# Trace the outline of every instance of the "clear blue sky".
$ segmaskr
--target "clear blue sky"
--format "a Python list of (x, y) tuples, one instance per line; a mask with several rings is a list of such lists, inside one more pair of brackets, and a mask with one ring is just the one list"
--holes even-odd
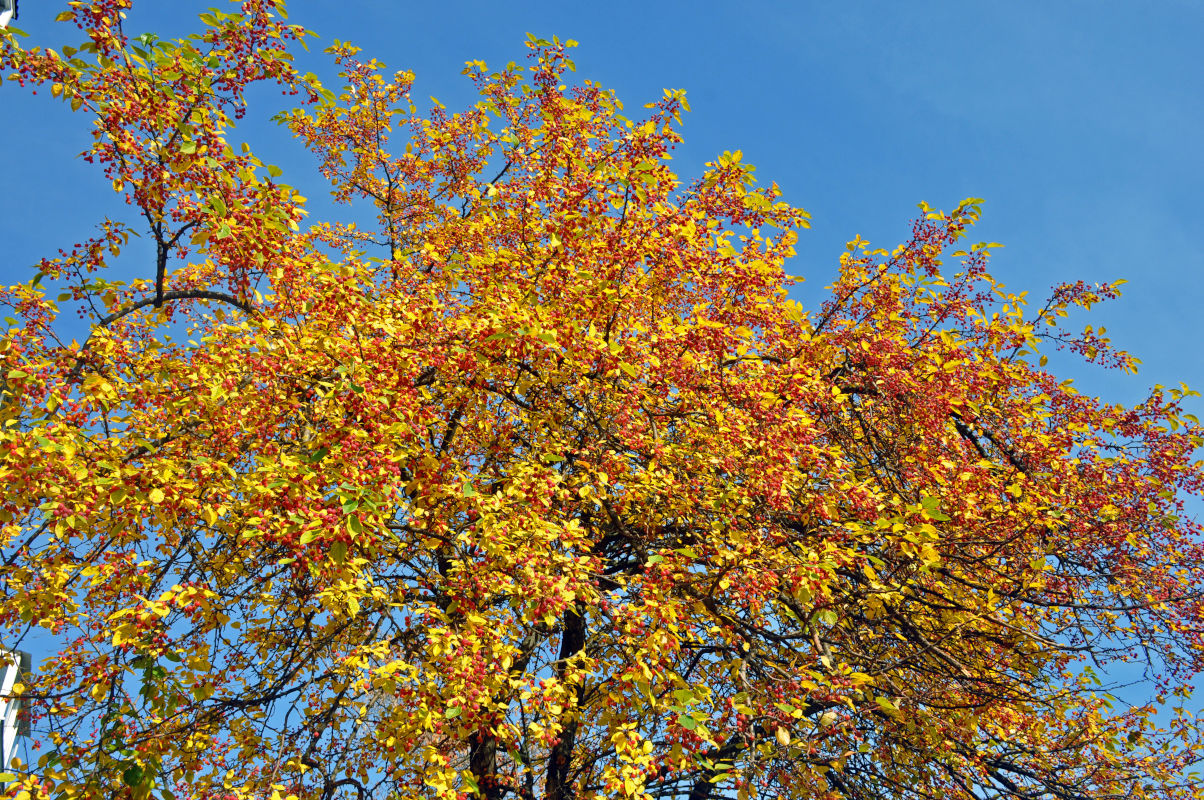
[[(1145, 362), (1136, 379), (1095, 369), (1069, 371), (1082, 389), (1132, 403), (1154, 383), (1204, 385), (1201, 350), (1204, 255), (1204, 154), (1204, 62), (1198, 55), (1204, 4), (1190, 0), (1060, 0), (1056, 3), (872, 2), (729, 2), (644, 0), (595, 3), (416, 2), (292, 0), (289, 18), (321, 34), (306, 67), (334, 80), (321, 49), (335, 37), (362, 45), (365, 55), (417, 73), (416, 97), (436, 96), (452, 109), (472, 101), (462, 62), (480, 58), (495, 66), (524, 57), (524, 33), (578, 39), (578, 73), (617, 90), (631, 110), (660, 96), (662, 87), (685, 88), (692, 106), (675, 166), (687, 178), (722, 150), (743, 150), (763, 181), (774, 180), (815, 218), (790, 272), (809, 277), (795, 296), (806, 305), (819, 303), (843, 243), (857, 233), (884, 247), (899, 242), (920, 200), (948, 209), (968, 195), (987, 199), (978, 239), (1006, 243), (992, 264), (997, 277), (1038, 301), (1055, 281), (1129, 279), (1124, 297), (1091, 319)], [(8, 84), (0, 88), (0, 181), (6, 204), (0, 219), (0, 280), (26, 280), (36, 258), (87, 235), (111, 193), (97, 171), (73, 157), (87, 145), (87, 120), (67, 113), (61, 103)], [(139, 0), (130, 15), (127, 32), (176, 36), (195, 26), (195, 15), (213, 2)], [(287, 168), (286, 178), (315, 200), (323, 193), (307, 155), (273, 129), (246, 132), (264, 158)], [(40, 40), (59, 45), (68, 33), (50, 22), (65, 4), (51, 0), (23, 0), (18, 25)]]

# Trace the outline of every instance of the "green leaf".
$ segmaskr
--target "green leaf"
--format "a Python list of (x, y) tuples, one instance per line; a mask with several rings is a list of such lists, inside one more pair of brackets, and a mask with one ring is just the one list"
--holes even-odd
[(346, 543), (342, 541), (336, 541), (331, 545), (330, 553), (332, 560), (336, 563), (343, 563), (346, 559), (348, 549)]
[(328, 455), (330, 451), (328, 447), (322, 447), (312, 453), (308, 460), (311, 463), (315, 463), (322, 460)]
[(443, 715), (445, 719), (452, 719), (462, 715), (463, 709), (460, 705), (455, 707), (450, 707), (446, 709)]
[(122, 779), (125, 785), (131, 787), (139, 786), (143, 781), (145, 776), (144, 769), (140, 766), (135, 764), (125, 769), (122, 773)]
[(318, 532), (313, 530), (307, 530), (300, 536), (300, 542), (302, 545), (307, 544), (318, 538)]
[(929, 517), (937, 521), (948, 521), (952, 518), (942, 513), (939, 509), (939, 499), (931, 497), (923, 497), (921, 500), (921, 505), (924, 509)]
[(685, 715), (680, 717), (679, 715), (678, 722), (685, 728), (692, 731), (696, 729), (699, 723), (691, 716)]
[(283, 170), (279, 167), (275, 165), (268, 165), (267, 169), (270, 176), (274, 178), (282, 175)]
[(890, 717), (895, 718), (899, 716), (900, 712), (898, 708), (889, 700), (880, 696), (875, 698), (875, 702), (880, 709)]

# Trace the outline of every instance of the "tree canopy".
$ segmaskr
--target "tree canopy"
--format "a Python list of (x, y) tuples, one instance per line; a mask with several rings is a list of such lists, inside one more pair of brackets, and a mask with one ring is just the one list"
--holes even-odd
[[(24, 698), (42, 751), (11, 770), (8, 797), (322, 798), (653, 799), (1184, 798), (1202, 795), (1189, 770), (1201, 745), (1189, 691), (1204, 662), (1204, 546), (1183, 501), (1201, 494), (1200, 427), (1179, 407), (1187, 388), (1155, 391), (1133, 408), (1086, 396), (1048, 369), (1043, 352), (1063, 348), (1103, 367), (1133, 372), (1137, 362), (1093, 328), (1067, 328), (1066, 315), (1117, 295), (1116, 285), (1061, 284), (1036, 308), (986, 271), (993, 243), (969, 244), (981, 201), (922, 211), (907, 241), (886, 251), (854, 238), (831, 286), (793, 301), (785, 268), (808, 217), (734, 152), (720, 155), (694, 180), (670, 168), (687, 99), (673, 90), (630, 117), (614, 93), (571, 74), (570, 41), (530, 39), (527, 61), (494, 71), (475, 61), (464, 70), (481, 95), (475, 107), (420, 111), (410, 98), (412, 79), (336, 42), (339, 89), (297, 71), (291, 52), (309, 34), (287, 23), (280, 0), (251, 0), (203, 15), (201, 32), (177, 41), (129, 36), (120, 21), (129, 0), (76, 0), (60, 16), (81, 31), (73, 47), (24, 46), (12, 28), (0, 33), (0, 69), (9, 79), (58, 97), (93, 127), (86, 154), (129, 206), (128, 218), (98, 215), (96, 235), (44, 259), (26, 281), (0, 290), (10, 317), (0, 339), (1, 645), (53, 642), (14, 693)], [(236, 137), (252, 85), (274, 86), (300, 105), (276, 118), (313, 153), (346, 217), (307, 221), (304, 198)], [(1151, 703), (1132, 705), (1108, 693), (1119, 674), (1147, 681)], [(151, 254), (128, 280), (130, 251)]]

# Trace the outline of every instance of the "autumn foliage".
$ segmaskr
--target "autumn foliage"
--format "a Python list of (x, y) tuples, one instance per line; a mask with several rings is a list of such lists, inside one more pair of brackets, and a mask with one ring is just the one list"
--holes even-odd
[[(119, 18), (129, 0), (77, 0), (61, 14), (75, 47), (26, 47), (11, 29), (0, 38), (0, 66), (10, 80), (67, 102), (95, 137), (85, 155), (129, 204), (126, 217), (98, 218), (95, 238), (64, 248), (0, 294), (10, 320), (0, 339), (0, 480), (3, 484), (0, 644), (34, 650), (35, 670), (21, 685), (40, 750), (11, 768), (9, 796), (114, 798), (720, 798), (1186, 798), (1202, 794), (1189, 771), (1201, 747), (1189, 691), (1204, 663), (1201, 532), (1182, 504), (1201, 493), (1200, 428), (1179, 409), (1183, 391), (1157, 389), (1131, 409), (1081, 394), (1045, 368), (1041, 352), (1061, 347), (1110, 369), (1136, 369), (1099, 331), (1065, 328), (1065, 315), (1116, 295), (1115, 286), (1061, 285), (1037, 308), (986, 272), (991, 245), (968, 245), (980, 201), (922, 213), (908, 241), (887, 252), (853, 240), (827, 293), (795, 290), (783, 270), (807, 217), (730, 152), (688, 182), (669, 167), (687, 100), (672, 90), (631, 118), (613, 93), (571, 74), (570, 42), (530, 40), (528, 61), (498, 70), (467, 64), (481, 101), (469, 109), (420, 111), (410, 100), (411, 79), (336, 43), (339, 94), (294, 68), (291, 52), (306, 33), (286, 23), (279, 0), (252, 0), (203, 16), (203, 31), (182, 41), (129, 36)], [(276, 86), (299, 107), (277, 117), (311, 152), (347, 217), (307, 221), (304, 199), (235, 137), (252, 84)], [(1119, 700), (1107, 693), (1114, 681), (1145, 679)], [(130, 264), (131, 234), (152, 260)]]

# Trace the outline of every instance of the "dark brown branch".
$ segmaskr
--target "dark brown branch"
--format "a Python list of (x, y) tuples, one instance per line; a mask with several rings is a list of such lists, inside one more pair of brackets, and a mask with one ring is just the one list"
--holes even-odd
[(116, 311), (98, 321), (99, 326), (107, 326), (121, 318), (137, 310), (150, 306), (160, 307), (165, 301), (188, 299), (208, 299), (227, 303), (236, 307), (248, 314), (254, 314), (256, 310), (250, 303), (239, 299), (227, 293), (209, 290), (198, 290), (173, 290), (160, 293), (156, 292), (156, 297), (146, 298)]
[[(573, 751), (576, 746), (576, 736), (579, 723), (575, 720), (566, 722), (558, 741), (549, 754), (545, 790), (546, 800), (569, 800), (573, 797), (571, 769)], [(566, 609), (563, 618), (563, 630), (560, 649), (555, 669), (559, 678), (563, 679), (569, 660), (584, 649), (586, 642), (585, 604), (578, 600), (574, 607)], [(582, 690), (578, 687), (579, 697)]]
[[(256, 314), (256, 309), (249, 303), (224, 292), (196, 289), (198, 290), (174, 290), (163, 293), (161, 299), (158, 295), (138, 301), (100, 319), (97, 324), (100, 327), (106, 327), (134, 311), (150, 306), (160, 307), (162, 302), (173, 300), (194, 299), (208, 299), (227, 303), (236, 307), (248, 314)], [(85, 362), (84, 355), (90, 346), (92, 340), (90, 335), (76, 355), (76, 364), (67, 378), (69, 383), (77, 381), (82, 373)]]

